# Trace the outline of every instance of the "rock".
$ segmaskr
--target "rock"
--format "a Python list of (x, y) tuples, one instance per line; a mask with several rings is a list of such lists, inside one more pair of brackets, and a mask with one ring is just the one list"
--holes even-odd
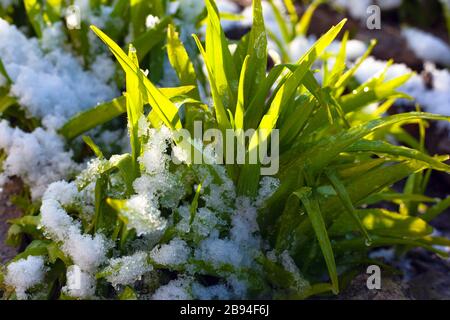
[(407, 286), (401, 282), (401, 280), (397, 277), (383, 275), (381, 278), (381, 289), (377, 290), (375, 289), (371, 290), (367, 288), (367, 280), (369, 275), (365, 274), (360, 274), (352, 280), (350, 284), (340, 295), (337, 299), (344, 300), (411, 300), (407, 294)]

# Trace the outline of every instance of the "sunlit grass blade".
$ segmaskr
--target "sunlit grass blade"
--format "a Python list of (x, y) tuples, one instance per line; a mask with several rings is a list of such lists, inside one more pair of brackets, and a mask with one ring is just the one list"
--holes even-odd
[(239, 82), (237, 104), (235, 108), (234, 123), (235, 130), (236, 129), (243, 129), (244, 127), (244, 119), (245, 107), (244, 103), (245, 87), (247, 72), (248, 64), (251, 56), (247, 56), (245, 59), (243, 64)]
[(244, 103), (245, 109), (248, 107), (252, 99), (259, 89), (259, 88), (265, 77), (268, 56), (267, 53), (267, 38), (262, 9), (261, 0), (253, 0), (253, 21), (251, 30), (248, 36), (248, 41), (246, 55), (249, 56), (245, 80), (245, 98)]
[[(236, 104), (236, 95), (238, 78), (231, 54), (228, 47), (228, 42), (222, 29), (219, 16), (218, 10), (214, 0), (206, 0), (205, 3), (208, 13), (206, 32), (206, 47), (205, 51), (206, 55), (205, 63), (207, 64), (212, 76), (213, 76), (218, 95), (226, 109), (230, 108), (233, 112)], [(217, 104), (216, 98), (214, 103)]]
[[(426, 169), (426, 165), (414, 161), (410, 161), (394, 165), (386, 166), (380, 166), (367, 172), (363, 175), (358, 175), (344, 184), (352, 202), (357, 206), (364, 204), (367, 198), (381, 191), (395, 183), (407, 177), (411, 174)], [(291, 187), (282, 184), (280, 188), (267, 202), (266, 206), (261, 210), (258, 218), (262, 229), (269, 234), (274, 234), (273, 226), (281, 213), (286, 194)], [(336, 196), (322, 199), (321, 209), (323, 216), (327, 225), (339, 217), (343, 212), (344, 208), (340, 199)], [(294, 233), (300, 240), (293, 243), (293, 250), (300, 250), (305, 244), (312, 231), (309, 221), (301, 221), (297, 226), (293, 226)], [(296, 181), (291, 179), (291, 184), (295, 185)]]
[(92, 25), (91, 28), (97, 35), (109, 48), (119, 62), (126, 73), (130, 72), (135, 74), (139, 77), (139, 81), (143, 83), (143, 85), (146, 89), (146, 97), (150, 105), (155, 111), (164, 123), (170, 128), (175, 129), (181, 129), (181, 124), (178, 112), (178, 108), (152, 84), (150, 80), (146, 78), (142, 71), (138, 68), (133, 63), (118, 45), (99, 29)]
[[(125, 96), (121, 96), (110, 101), (98, 105), (93, 108), (87, 110), (76, 115), (65, 124), (58, 132), (66, 138), (66, 139), (71, 140), (76, 137), (89, 130), (107, 122), (117, 117), (126, 112), (126, 100)], [(195, 88), (191, 86), (182, 86), (184, 87), (170, 88), (159, 88), (162, 94), (170, 99), (187, 94)], [(156, 112), (154, 115), (157, 117)]]
[(251, 101), (248, 107), (245, 111), (245, 124), (246, 129), (251, 128), (256, 128), (265, 112), (265, 102), (270, 90), (276, 81), (280, 76), (285, 68), (285, 65), (278, 65), (272, 68), (267, 76), (261, 83), (259, 87)]
[[(168, 56), (169, 60), (179, 79), (181, 85), (188, 85), (197, 86), (197, 80), (195, 70), (193, 65), (189, 58), (188, 54), (183, 44), (179, 38), (179, 34), (175, 29), (175, 25), (169, 24), (167, 32), (167, 48)], [(194, 98), (199, 99), (199, 94), (196, 88), (192, 93)]]
[(39, 0), (24, 0), (24, 6), (29, 20), (38, 38), (42, 38), (42, 29), (44, 26), (44, 24), (42, 12), (42, 6)]
[[(142, 87), (142, 84), (136, 74), (128, 72), (126, 75), (126, 94), (125, 92), (128, 126), (132, 156), (135, 165), (134, 168), (134, 174), (136, 174), (137, 176), (138, 168), (137, 160), (140, 155), (141, 149), (141, 142), (138, 135), (139, 127), (139, 120), (144, 113), (143, 106), (144, 106), (142, 94), (141, 92), (145, 92)], [(128, 56), (131, 62), (134, 63), (136, 68), (139, 69), (139, 64), (136, 49), (130, 44)]]
[(91, 137), (87, 136), (83, 136), (82, 138), (85, 143), (89, 146), (92, 151), (93, 151), (97, 158), (102, 159), (104, 158), (104, 156), (102, 152), (92, 139)]
[[(355, 211), (365, 228), (375, 235), (382, 236), (387, 236), (397, 238), (417, 239), (429, 235), (433, 232), (433, 228), (429, 225), (422, 218), (401, 215), (395, 212), (391, 212), (383, 209), (364, 209)], [(329, 228), (329, 233), (335, 235), (344, 235), (350, 232), (357, 231), (359, 228), (354, 222), (347, 219), (343, 215)]]
[(337, 90), (337, 96), (339, 96), (344, 92), (345, 88), (355, 73), (371, 53), (372, 52), (374, 47), (376, 46), (377, 42), (376, 40), (372, 40), (368, 48), (361, 58), (360, 57), (352, 68), (351, 68), (341, 76), (338, 80), (335, 85), (335, 89)]
[(301, 18), (295, 26), (296, 34), (306, 36), (313, 16), (315, 12), (319, 5), (325, 2), (324, 0), (314, 0), (308, 7), (304, 13), (303, 14)]
[(196, 35), (191, 35), (193, 36), (202, 55), (205, 60), (205, 62), (208, 72), (210, 86), (213, 99), (214, 103), (214, 108), (219, 128), (223, 131), (232, 127), (228, 118), (227, 112), (222, 100), (221, 96), (216, 84), (214, 73), (207, 61), (207, 55), (203, 48), (202, 44)]
[(282, 107), (290, 99), (297, 89), (300, 84), (301, 84), (304, 77), (314, 62), (326, 48), (336, 37), (344, 25), (346, 21), (345, 19), (339, 23), (339, 24), (332, 28), (315, 43), (311, 48), (299, 61), (296, 70), (289, 75), (284, 83), (276, 93), (268, 111), (263, 119), (265, 123), (264, 128), (269, 130), (274, 128)]
[(389, 155), (398, 156), (425, 162), (432, 168), (439, 171), (450, 172), (450, 167), (444, 163), (418, 150), (412, 149), (405, 147), (392, 145), (386, 142), (378, 140), (360, 140), (354, 144), (349, 148), (345, 151), (352, 152), (368, 152), (380, 155)]

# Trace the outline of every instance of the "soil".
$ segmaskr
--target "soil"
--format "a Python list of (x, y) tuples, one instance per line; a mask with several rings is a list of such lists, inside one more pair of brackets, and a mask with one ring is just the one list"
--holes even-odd
[(3, 188), (3, 192), (0, 192), (0, 265), (6, 262), (12, 258), (18, 253), (17, 249), (9, 246), (5, 244), (5, 241), (9, 227), (8, 220), (16, 218), (21, 216), (21, 211), (10, 202), (10, 197), (16, 194), (19, 194), (22, 189), (22, 182), (18, 179), (12, 179), (7, 182)]

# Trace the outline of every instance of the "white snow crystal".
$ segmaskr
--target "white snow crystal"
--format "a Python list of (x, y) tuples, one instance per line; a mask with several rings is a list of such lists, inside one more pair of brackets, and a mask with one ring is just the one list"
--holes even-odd
[(43, 196), (42, 200), (44, 201), (52, 199), (59, 202), (63, 206), (67, 206), (71, 204), (75, 199), (78, 195), (78, 191), (76, 185), (72, 183), (69, 183), (65, 181), (59, 181), (51, 184), (47, 189)]
[(260, 183), (260, 187), (258, 191), (258, 195), (256, 199), (255, 203), (257, 206), (261, 206), (264, 202), (266, 200), (279, 188), (280, 184), (280, 183), (279, 179), (273, 177), (267, 176), (266, 176), (261, 179)]
[(134, 195), (126, 202), (126, 206), (122, 213), (128, 220), (128, 224), (129, 228), (135, 228), (137, 235), (145, 235), (157, 233), (161, 233), (166, 228), (167, 222), (161, 215), (161, 213), (157, 206), (158, 205), (155, 200), (143, 195)]
[(177, 266), (186, 263), (189, 257), (191, 250), (187, 243), (180, 239), (176, 238), (171, 240), (169, 244), (163, 244), (154, 248), (150, 254), (151, 259), (156, 263), (160, 265), (167, 266)]
[(60, 48), (56, 48), (47, 53), (42, 52), (37, 39), (27, 39), (14, 25), (10, 25), (4, 20), (0, 18), (0, 56), (9, 75), (13, 82), (10, 94), (18, 98), (20, 105), (24, 106), (28, 115), (42, 119), (44, 126), (52, 128), (60, 128), (64, 122), (77, 113), (94, 106), (99, 102), (108, 101), (118, 95), (117, 91), (98, 79), (104, 76), (90, 71), (85, 71), (79, 61), (72, 55)]
[(190, 291), (192, 280), (185, 278), (179, 278), (171, 281), (167, 284), (158, 288), (155, 292), (152, 297), (153, 300), (191, 300), (192, 298)]
[(36, 285), (42, 282), (44, 278), (46, 269), (44, 263), (44, 258), (40, 256), (29, 256), (25, 259), (21, 259), (17, 261), (10, 263), (7, 267), (7, 272), (4, 280), (5, 284), (9, 286), (14, 287), (18, 299), (27, 299), (28, 295), (26, 291)]
[(420, 30), (415, 28), (404, 28), (402, 31), (402, 35), (406, 38), (408, 45), (413, 51), (417, 56), (423, 60), (428, 61), (439, 63), (450, 67), (450, 46), (442, 40), (429, 33)]
[(136, 281), (141, 279), (144, 274), (153, 270), (153, 267), (147, 262), (148, 254), (142, 251), (139, 251), (130, 256), (126, 256), (113, 259), (110, 260), (109, 265), (104, 271), (107, 273), (109, 273), (106, 278), (114, 287), (118, 287), (120, 285), (132, 285)]
[(44, 229), (47, 235), (54, 240), (62, 243), (61, 250), (72, 258), (73, 262), (80, 267), (83, 271), (92, 272), (106, 259), (106, 252), (109, 248), (109, 244), (103, 235), (98, 233), (93, 236), (81, 233), (81, 227), (80, 223), (73, 220), (66, 212), (61, 204), (58, 200), (46, 197), (41, 206), (41, 225)]
[(356, 19), (362, 19), (366, 17), (367, 15), (367, 8), (373, 4), (373, 0), (333, 0), (333, 3), (338, 6), (342, 7), (348, 10), (350, 16)]
[(308, 282), (301, 274), (295, 262), (292, 258), (287, 250), (285, 250), (280, 256), (281, 262), (286, 271), (290, 272), (294, 278), (296, 288), (301, 291), (301, 290), (306, 288), (310, 286)]
[(146, 19), (145, 25), (146, 23), (146, 28), (151, 29), (155, 28), (160, 22), (160, 21), (159, 17), (151, 15), (148, 15)]
[(192, 285), (192, 292), (196, 299), (203, 300), (211, 300), (215, 299), (220, 300), (227, 300), (231, 299), (231, 294), (226, 285), (220, 284), (206, 287), (196, 282), (195, 281)]
[(174, 11), (179, 10), (181, 14), (182, 19), (188, 22), (192, 23), (195, 19), (198, 16), (202, 13), (205, 7), (205, 5), (203, 1), (193, 0), (181, 0), (177, 1), (177, 6), (172, 6), (172, 11)]
[[(414, 75), (402, 86), (397, 90), (412, 96), (416, 101), (420, 105), (427, 111), (433, 113), (446, 115), (450, 115), (450, 74), (446, 69), (438, 70), (433, 64), (425, 63), (425, 71), (429, 73), (433, 80), (433, 89), (428, 88), (423, 78), (419, 75)], [(372, 57), (368, 57), (362, 64), (355, 74), (356, 78), (361, 84), (368, 80), (374, 75), (383, 71), (386, 66), (387, 62), (377, 60)], [(413, 72), (405, 64), (393, 64), (387, 71), (386, 76), (386, 80), (390, 80), (396, 77)], [(449, 128), (448, 122), (437, 122), (441, 126), (445, 126)]]
[(248, 260), (243, 251), (237, 243), (230, 240), (222, 239), (218, 238), (216, 235), (212, 235), (212, 236), (204, 240), (200, 243), (198, 247), (195, 251), (195, 257), (196, 259), (210, 262), (214, 267), (218, 268), (222, 265), (227, 264), (231, 265), (236, 268), (243, 267), (244, 265), (248, 265)]
[(62, 22), (57, 22), (43, 28), (42, 32), (42, 36), (40, 40), (41, 45), (43, 49), (47, 51), (54, 50), (61, 48), (64, 44), (65, 36), (63, 28)]
[(62, 138), (52, 131), (38, 128), (29, 134), (17, 128), (11, 128), (6, 120), (0, 120), (0, 149), (6, 151), (7, 157), (3, 163), (4, 175), (9, 177), (18, 176), (22, 178), (30, 187), (33, 199), (35, 200), (42, 196), (45, 190), (50, 183), (66, 178), (75, 172), (79, 170), (79, 166), (72, 159), (72, 151), (66, 151)]
[(260, 243), (258, 238), (254, 234), (259, 231), (259, 226), (256, 219), (257, 217), (257, 211), (256, 207), (252, 206), (250, 199), (246, 198), (237, 198), (236, 211), (233, 215), (231, 219), (232, 227), (230, 231), (230, 236), (232, 240), (240, 244), (245, 247), (249, 247), (258, 248)]

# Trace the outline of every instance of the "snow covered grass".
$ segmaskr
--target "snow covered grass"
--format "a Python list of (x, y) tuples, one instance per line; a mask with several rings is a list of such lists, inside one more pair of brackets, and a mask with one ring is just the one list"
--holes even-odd
[[(0, 270), (0, 281), (5, 298), (96, 299), (133, 297), (139, 299), (217, 299), (280, 298), (301, 299), (322, 293), (339, 293), (341, 276), (367, 257), (371, 249), (388, 245), (419, 246), (446, 255), (435, 245), (450, 246), (449, 241), (435, 236), (429, 222), (450, 204), (423, 196), (427, 183), (427, 169), (450, 172), (446, 156), (431, 157), (419, 149), (402, 147), (389, 143), (405, 123), (424, 123), (425, 119), (449, 121), (449, 117), (420, 112), (381, 117), (388, 108), (414, 78), (406, 67), (396, 66), (384, 73), (382, 64), (368, 57), (373, 46), (350, 40), (347, 33), (340, 42), (336, 39), (346, 21), (334, 26), (319, 39), (304, 38), (311, 14), (298, 19), (288, 7), (277, 23), (281, 42), (271, 24), (280, 18), (266, 15), (277, 6), (257, 0), (244, 16), (251, 17), (252, 27), (248, 35), (239, 41), (227, 40), (215, 0), (206, 0), (206, 30), (196, 29), (204, 7), (197, 2), (185, 0), (154, 11), (144, 6), (132, 9), (122, 31), (110, 26), (110, 18), (121, 19), (114, 1), (104, 8), (91, 8), (86, 1), (77, 1), (89, 14), (87, 19), (101, 18), (99, 24), (107, 33), (92, 25), (92, 35), (86, 37), (92, 45), (94, 33), (109, 49), (126, 75), (113, 78), (125, 80), (123, 96), (80, 113), (64, 124), (63, 136), (73, 138), (85, 133), (83, 140), (95, 156), (81, 165), (72, 160), (74, 154), (55, 130), (76, 112), (69, 108), (59, 113), (51, 94), (44, 94), (50, 105), (32, 116), (42, 118), (44, 127), (28, 131), (5, 120), (0, 121), (1, 180), (17, 174), (32, 187), (33, 199), (41, 203), (38, 211), (11, 221), (10, 238), (26, 235), (31, 241), (23, 252)], [(178, 136), (181, 129), (193, 131), (194, 121), (201, 120), (204, 128), (240, 130), (260, 128), (279, 131), (279, 172), (274, 176), (261, 176), (262, 160), (255, 164), (220, 163), (210, 141), (200, 139), (185, 141)], [(79, 87), (91, 86), (92, 96), (72, 98), (74, 103), (86, 98), (100, 99), (103, 85), (114, 91), (108, 64), (94, 63), (97, 50), (103, 58), (106, 53), (96, 45), (79, 61), (61, 50), (45, 51), (52, 44), (39, 45), (38, 40), (27, 40), (15, 27), (4, 22), (4, 28), (29, 46), (39, 61), (2, 59), (9, 74), (13, 69), (11, 60), (35, 69), (42, 63), (56, 62), (50, 69), (59, 75), (59, 57), (80, 72), (80, 78), (61, 72), (71, 80), (75, 95)], [(111, 155), (96, 144), (112, 114), (117, 117), (126, 112), (130, 150)], [(266, 70), (270, 41), (274, 42), (286, 64)], [(375, 206), (382, 200), (400, 204), (398, 212), (391, 212)], [(132, 43), (127, 53), (109, 37), (122, 32), (120, 39)], [(193, 151), (213, 161), (201, 164), (188, 161)], [(404, 179), (409, 179), (403, 192), (393, 193), (390, 186)], [(246, 153), (264, 142), (252, 135), (245, 147)], [(35, 22), (32, 27), (45, 38), (48, 31)], [(236, 10), (229, 2), (218, 2), (225, 12)], [(159, 45), (150, 49), (144, 45), (150, 39), (158, 39)], [(198, 31), (193, 40), (187, 40), (186, 31)], [(7, 75), (2, 74), (1, 84), (9, 86)], [(92, 77), (87, 84), (76, 82), (83, 77)], [(292, 23), (293, 29), (283, 30), (283, 23)], [(161, 87), (171, 76), (171, 88)], [(175, 164), (170, 156), (173, 152), (181, 162)], [(173, 15), (175, 24), (170, 23), (165, 14)], [(60, 121), (46, 120), (53, 113)], [(37, 110), (20, 101), (20, 107)], [(160, 67), (171, 68), (157, 75)], [(19, 80), (10, 75), (14, 87)]]
[(109, 100), (118, 95), (118, 92), (108, 85), (114, 73), (114, 64), (108, 57), (98, 58), (96, 65), (99, 69), (91, 71), (85, 71), (80, 63), (74, 56), (60, 48), (59, 43), (46, 48), (50, 51), (45, 54), (40, 47), (37, 39), (28, 39), (14, 26), (4, 20), (0, 19), (0, 56), (6, 71), (13, 82), (10, 89), (10, 95), (17, 98), (19, 104), (26, 109), (26, 116), (42, 119), (43, 124), (46, 128), (57, 129), (63, 125), (67, 120), (79, 112), (102, 102)]

